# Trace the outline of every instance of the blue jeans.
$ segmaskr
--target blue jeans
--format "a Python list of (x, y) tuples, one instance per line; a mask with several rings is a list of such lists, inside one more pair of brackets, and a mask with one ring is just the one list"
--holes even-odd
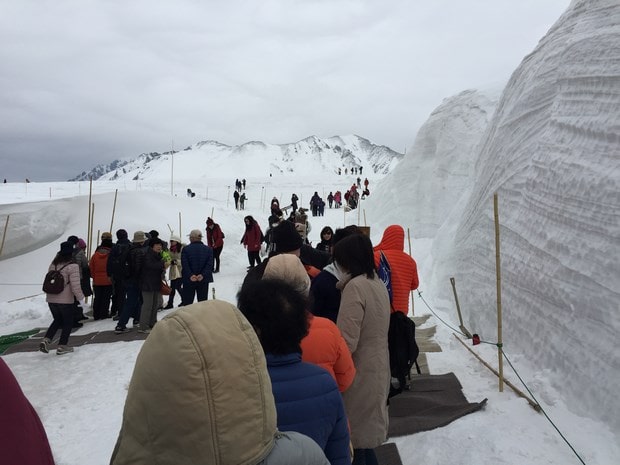
[(127, 326), (129, 319), (133, 317), (134, 320), (138, 320), (140, 316), (140, 311), (142, 303), (142, 292), (136, 283), (127, 283), (126, 288), (126, 296), (123, 308), (120, 314), (117, 326), (123, 328)]

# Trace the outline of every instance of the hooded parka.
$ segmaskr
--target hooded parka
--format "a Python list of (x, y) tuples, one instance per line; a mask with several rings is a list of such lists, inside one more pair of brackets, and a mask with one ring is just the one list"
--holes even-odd
[(254, 465), (258, 464), (271, 465), (297, 464), (304, 465), (328, 465), (327, 461), (319, 446), (310, 439), (297, 433), (279, 433), (276, 428), (276, 413), (271, 384), (262, 348), (253, 329), (242, 314), (231, 304), (215, 299), (184, 307), (161, 320), (146, 340), (137, 358), (125, 405), (121, 430), (111, 460), (111, 465), (147, 464), (170, 465)]

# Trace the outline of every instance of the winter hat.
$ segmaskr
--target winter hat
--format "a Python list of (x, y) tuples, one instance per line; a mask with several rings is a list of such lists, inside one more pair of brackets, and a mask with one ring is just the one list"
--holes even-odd
[(67, 242), (69, 242), (75, 245), (78, 243), (79, 239), (77, 236), (73, 235), (72, 235), (67, 238)]
[(103, 232), (101, 235), (101, 240), (112, 240), (112, 234), (109, 232)]
[(210, 226), (214, 224), (213, 220), (212, 220), (209, 216), (206, 222), (207, 226)]
[(85, 249), (86, 248), (86, 244), (84, 240), (81, 238), (79, 238), (77, 243), (77, 247), (81, 249)]
[(148, 234), (150, 238), (158, 238), (159, 236), (159, 235), (158, 231), (154, 230), (150, 230)]
[(202, 234), (201, 230), (197, 229), (195, 229), (190, 232), (189, 237), (191, 239), (198, 239), (202, 238)]
[(151, 237), (151, 238), (148, 243), (149, 247), (153, 247), (154, 245), (158, 244), (163, 246), (163, 241), (157, 237)]
[(170, 240), (170, 241), (174, 241), (180, 244), (181, 243), (181, 239), (177, 236), (175, 235), (171, 235)]
[(123, 240), (128, 239), (128, 232), (124, 229), (120, 229), (116, 231), (116, 236), (118, 240)]
[(289, 221), (283, 221), (278, 226), (273, 229), (273, 242), (275, 246), (274, 252), (278, 254), (290, 252), (301, 248), (303, 242), (301, 237), (298, 232), (297, 232), (293, 223)]
[(297, 256), (290, 254), (281, 254), (269, 258), (263, 276), (264, 279), (271, 278), (280, 279), (290, 284), (298, 291), (306, 296), (308, 295), (310, 287), (310, 279), (301, 261)]
[(135, 243), (141, 243), (147, 240), (145, 233), (142, 231), (135, 231), (134, 234), (132, 242)]
[(60, 244), (60, 250), (58, 253), (59, 255), (68, 256), (72, 255), (74, 248), (74, 244), (71, 242), (67, 241)]

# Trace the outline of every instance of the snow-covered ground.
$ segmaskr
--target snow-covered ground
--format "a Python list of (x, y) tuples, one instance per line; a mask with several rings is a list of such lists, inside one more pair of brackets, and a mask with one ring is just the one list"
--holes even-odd
[[(71, 356), (57, 357), (53, 354), (25, 353), (4, 356), (45, 425), (58, 464), (104, 464), (108, 462), (120, 425), (126, 391), (141, 342), (120, 342), (111, 344), (82, 346)], [(547, 421), (508, 389), (498, 394), (497, 379), (465, 350), (453, 337), (450, 330), (432, 316), (428, 324), (438, 324), (437, 339), (444, 351), (428, 355), (432, 373), (455, 372), (463, 384), (466, 396), (472, 401), (490, 398), (486, 409), (463, 418), (444, 428), (394, 440), (406, 465), (417, 463), (482, 463), (517, 464), (580, 463)], [(323, 177), (302, 182), (292, 177), (258, 179), (248, 178), (248, 205), (244, 212), (234, 210), (232, 199), (227, 201), (226, 180), (215, 181), (209, 192), (192, 199), (184, 196), (184, 186), (178, 186), (179, 196), (171, 197), (169, 185), (142, 184), (137, 190), (125, 190), (119, 185), (113, 229), (123, 227), (129, 231), (158, 229), (166, 239), (169, 225), (177, 233), (180, 213), (184, 237), (193, 228), (204, 228), (206, 217), (213, 215), (226, 234), (221, 273), (215, 276), (214, 288), (217, 298), (235, 302), (235, 295), (244, 276), (247, 263), (246, 253), (238, 241), (242, 234), (244, 214), (253, 214), (264, 227), (269, 203), (273, 196), (282, 197), (282, 205), (293, 191), (306, 203), (314, 191), (342, 189), (352, 183), (353, 177)], [(0, 299), (3, 303), (0, 318), (0, 333), (6, 334), (38, 327), (45, 328), (50, 322), (50, 315), (40, 290), (42, 277), (60, 242), (71, 234), (86, 236), (88, 194), (88, 183), (58, 183), (52, 185), (29, 184), (27, 197), (19, 199), (29, 203), (11, 204), (9, 191), (24, 189), (24, 185), (0, 185), (3, 202), (0, 211), (11, 210), (6, 244), (16, 241), (31, 244), (17, 256), (0, 261)], [(507, 349), (513, 362), (551, 416), (587, 463), (613, 464), (620, 453), (617, 438), (606, 424), (576, 413), (565, 401), (563, 393), (552, 387), (549, 370), (542, 370), (521, 353)], [(374, 223), (375, 211), (362, 202), (361, 210), (348, 212), (327, 209), (325, 217), (311, 217), (310, 239), (316, 242), (323, 225), (369, 224), (374, 243), (380, 239), (384, 226)], [(428, 262), (431, 241), (412, 237), (413, 256), (420, 262), (421, 290), (425, 299), (442, 318), (455, 325), (457, 320), (451, 305), (433, 301), (426, 282), (430, 271), (421, 264)], [(94, 184), (95, 232), (109, 230), (116, 186), (107, 182)], [(88, 322), (76, 334), (113, 329), (113, 321)], [(497, 357), (494, 347), (482, 345), (474, 349), (495, 366)], [(20, 209), (29, 211), (29, 216), (37, 219), (27, 226), (12, 221)], [(415, 314), (429, 313), (424, 303), (416, 297)], [(507, 370), (507, 377), (517, 383), (515, 377)], [(82, 196), (75, 196), (75, 189), (82, 189)], [(52, 186), (53, 199), (46, 199)], [(471, 290), (461, 289), (461, 298)], [(68, 394), (59, 398), (57, 391)], [(35, 294), (27, 299), (13, 300)]]

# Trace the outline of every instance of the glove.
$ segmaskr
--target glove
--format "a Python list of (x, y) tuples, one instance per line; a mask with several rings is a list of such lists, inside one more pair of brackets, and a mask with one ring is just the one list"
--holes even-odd
[(82, 299), (78, 301), (78, 305), (83, 308), (87, 308), (86, 307), (85, 299)]

